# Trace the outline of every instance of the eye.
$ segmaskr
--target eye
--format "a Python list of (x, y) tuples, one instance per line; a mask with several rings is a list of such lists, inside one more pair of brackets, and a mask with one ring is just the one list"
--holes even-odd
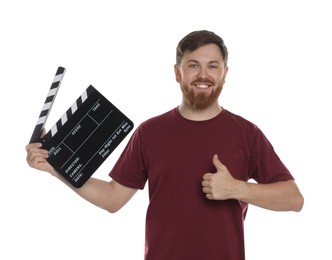
[(211, 66), (210, 64), (208, 68), (211, 69), (217, 69), (219, 67), (217, 65), (213, 64), (211, 64)]
[(190, 64), (189, 63), (189, 68), (195, 69), (199, 68), (199, 65), (194, 63)]

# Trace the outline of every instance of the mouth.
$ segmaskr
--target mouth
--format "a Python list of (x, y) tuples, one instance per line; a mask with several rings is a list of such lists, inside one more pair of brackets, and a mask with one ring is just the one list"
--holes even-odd
[(212, 86), (209, 84), (194, 84), (194, 86), (200, 89), (206, 89)]

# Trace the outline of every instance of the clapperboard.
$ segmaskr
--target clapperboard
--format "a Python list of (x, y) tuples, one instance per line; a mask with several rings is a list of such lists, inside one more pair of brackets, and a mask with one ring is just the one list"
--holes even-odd
[(48, 161), (70, 184), (79, 189), (92, 175), (129, 133), (134, 127), (133, 122), (127, 117), (95, 88), (90, 85), (61, 117), (47, 133), (42, 139), (41, 133), (53, 104), (65, 72), (65, 68), (59, 66), (32, 135), (30, 142), (42, 142), (43, 148), (49, 150), (49, 156)]

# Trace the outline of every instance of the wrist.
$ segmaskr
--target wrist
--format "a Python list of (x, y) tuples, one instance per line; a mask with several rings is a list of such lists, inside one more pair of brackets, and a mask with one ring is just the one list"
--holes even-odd
[(239, 180), (235, 180), (234, 188), (231, 195), (233, 199), (242, 200), (240, 201), (245, 200), (247, 191), (248, 189), (248, 183), (244, 181)]

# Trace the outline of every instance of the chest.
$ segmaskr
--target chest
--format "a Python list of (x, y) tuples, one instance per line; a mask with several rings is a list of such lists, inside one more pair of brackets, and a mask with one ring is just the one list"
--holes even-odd
[(142, 150), (148, 176), (150, 182), (158, 182), (160, 178), (169, 180), (171, 182), (180, 182), (183, 178), (187, 182), (196, 182), (201, 180), (203, 175), (208, 172), (215, 173), (215, 168), (212, 161), (213, 155), (218, 154), (219, 158), (223, 164), (227, 166), (233, 176), (238, 179), (245, 180), (249, 178), (248, 167), (251, 154), (250, 147), (250, 140), (240, 131), (234, 130), (230, 131), (222, 126), (216, 127), (196, 127), (184, 129), (179, 129), (175, 126), (172, 128), (164, 129), (160, 129), (144, 143)]

